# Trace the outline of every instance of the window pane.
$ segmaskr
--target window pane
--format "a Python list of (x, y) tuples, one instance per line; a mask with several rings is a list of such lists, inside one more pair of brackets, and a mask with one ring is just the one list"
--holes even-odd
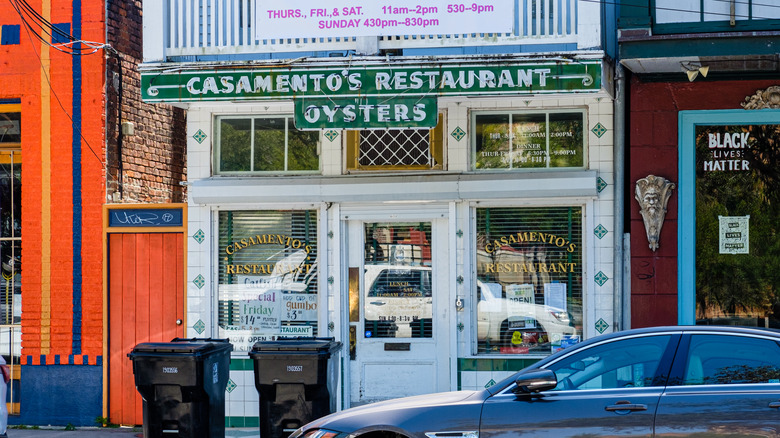
[(736, 325), (780, 327), (780, 248), (777, 237), (780, 232), (780, 173), (777, 166), (780, 137), (780, 125), (696, 126), (696, 320), (697, 324)]
[(366, 247), (364, 269), (364, 288), (366, 297), (364, 301), (365, 329), (366, 337), (385, 338), (429, 338), (433, 337), (432, 326), (432, 310), (433, 300), (431, 246), (431, 223), (372, 223), (365, 226), (365, 237)]
[(285, 118), (259, 118), (255, 120), (255, 131), (254, 135), (255, 139), (254, 168), (255, 171), (281, 171), (286, 170), (285, 165)]
[(385, 130), (360, 130), (359, 163), (360, 167), (381, 166), (431, 166), (430, 141), (430, 131), (422, 129), (389, 129)]
[(585, 152), (584, 111), (569, 111), (567, 112), (548, 112), (493, 114), (489, 113), (475, 114), (474, 119), (475, 144), (474, 169), (532, 169), (555, 168), (582, 168), (586, 166)]
[(683, 385), (712, 384), (773, 383), (780, 383), (780, 347), (777, 342), (771, 340), (739, 336), (697, 335), (692, 335), (683, 381)]
[(475, 164), (475, 168), (480, 169), (498, 169), (510, 167), (509, 114), (503, 114), (495, 115), (491, 114), (485, 114), (475, 116), (476, 145)]
[(581, 113), (552, 113), (549, 115), (550, 159), (550, 167), (584, 167), (584, 159), (583, 118)]
[(219, 215), (219, 293), (218, 321), (220, 337), (229, 338), (237, 352), (250, 351), (255, 342), (262, 340), (273, 340), (280, 336), (317, 336), (317, 322), (318, 292), (317, 283), (317, 211), (222, 211)]
[(288, 170), (294, 171), (311, 170), (309, 171), (319, 170), (319, 165), (318, 146), (320, 137), (319, 132), (313, 131), (300, 131), (290, 126), (288, 137)]
[(656, 380), (655, 378), (661, 358), (672, 336), (663, 335), (635, 338), (612, 342), (591, 348), (573, 355), (553, 364), (548, 368), (554, 370), (560, 383), (554, 390), (570, 390), (603, 389), (631, 387), (643, 387), (663, 385), (666, 379), (662, 376)]
[(513, 135), (512, 148), (513, 152), (512, 157), (512, 168), (543, 168), (547, 167), (548, 152), (547, 149), (547, 126), (545, 114), (518, 114), (512, 116), (512, 129)]
[(239, 171), (250, 171), (251, 157), (251, 119), (220, 119), (220, 127), (219, 170), (224, 172)]
[(477, 353), (510, 354), (549, 354), (579, 341), (581, 332), (582, 310), (582, 209), (578, 207), (550, 207), (546, 208), (493, 208), (477, 209), (477, 297), (476, 321), (478, 330)]
[(21, 112), (0, 112), (0, 143), (21, 143)]
[(0, 237), (21, 237), (21, 153), (12, 151), (2, 151), (0, 154)]
[(21, 324), (21, 241), (17, 240), (4, 240), (0, 242), (0, 263), (2, 275), (2, 281), (0, 288), (0, 324)]

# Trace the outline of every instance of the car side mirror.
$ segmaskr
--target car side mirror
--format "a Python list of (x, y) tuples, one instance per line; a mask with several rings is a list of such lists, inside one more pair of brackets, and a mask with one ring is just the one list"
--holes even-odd
[(517, 388), (516, 392), (525, 393), (537, 393), (543, 391), (550, 390), (556, 387), (558, 383), (556, 374), (552, 370), (544, 369), (532, 371), (519, 375), (515, 381)]

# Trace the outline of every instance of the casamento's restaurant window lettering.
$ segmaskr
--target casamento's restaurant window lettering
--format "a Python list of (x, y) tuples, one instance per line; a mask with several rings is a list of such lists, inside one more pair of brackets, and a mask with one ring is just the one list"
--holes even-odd
[(234, 347), (234, 351), (250, 351), (255, 342), (276, 339), (280, 337), (317, 336), (318, 285), (317, 280), (317, 212), (308, 211), (223, 211), (219, 213), (219, 303), (218, 314), (219, 336), (230, 340)]
[(696, 126), (696, 324), (714, 324), (780, 327), (780, 237), (780, 174), (777, 167), (780, 162), (780, 125)]
[(542, 207), (538, 208), (477, 208), (477, 276), (476, 295), (477, 352), (491, 354), (531, 354), (546, 355), (580, 341), (582, 330), (582, 207)]

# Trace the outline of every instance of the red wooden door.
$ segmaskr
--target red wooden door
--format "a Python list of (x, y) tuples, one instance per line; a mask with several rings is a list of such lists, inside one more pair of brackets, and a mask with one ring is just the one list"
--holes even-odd
[(108, 243), (109, 265), (109, 322), (109, 419), (112, 423), (126, 425), (142, 425), (142, 399), (136, 389), (131, 360), (127, 356), (139, 342), (167, 342), (175, 338), (184, 336), (184, 283), (183, 233), (132, 233), (128, 234), (109, 234)]

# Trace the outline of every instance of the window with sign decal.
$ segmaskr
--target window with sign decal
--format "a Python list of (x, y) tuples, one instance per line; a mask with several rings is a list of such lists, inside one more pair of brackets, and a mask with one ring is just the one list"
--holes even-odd
[(472, 115), (472, 167), (476, 170), (504, 170), (582, 168), (586, 167), (585, 115), (585, 111), (509, 112), (477, 112)]
[(219, 297), (218, 314), (219, 336), (230, 340), (234, 347), (234, 351), (250, 351), (255, 342), (276, 339), (280, 337), (312, 337), (318, 334), (317, 319), (318, 300), (317, 265), (318, 260), (317, 241), (317, 212), (310, 210), (296, 211), (220, 211), (219, 216)]
[(477, 242), (476, 246), (477, 280), (475, 285), (477, 352), (485, 354), (549, 354), (580, 341), (582, 333), (583, 272), (582, 259), (582, 207), (484, 208), (476, 209)]

